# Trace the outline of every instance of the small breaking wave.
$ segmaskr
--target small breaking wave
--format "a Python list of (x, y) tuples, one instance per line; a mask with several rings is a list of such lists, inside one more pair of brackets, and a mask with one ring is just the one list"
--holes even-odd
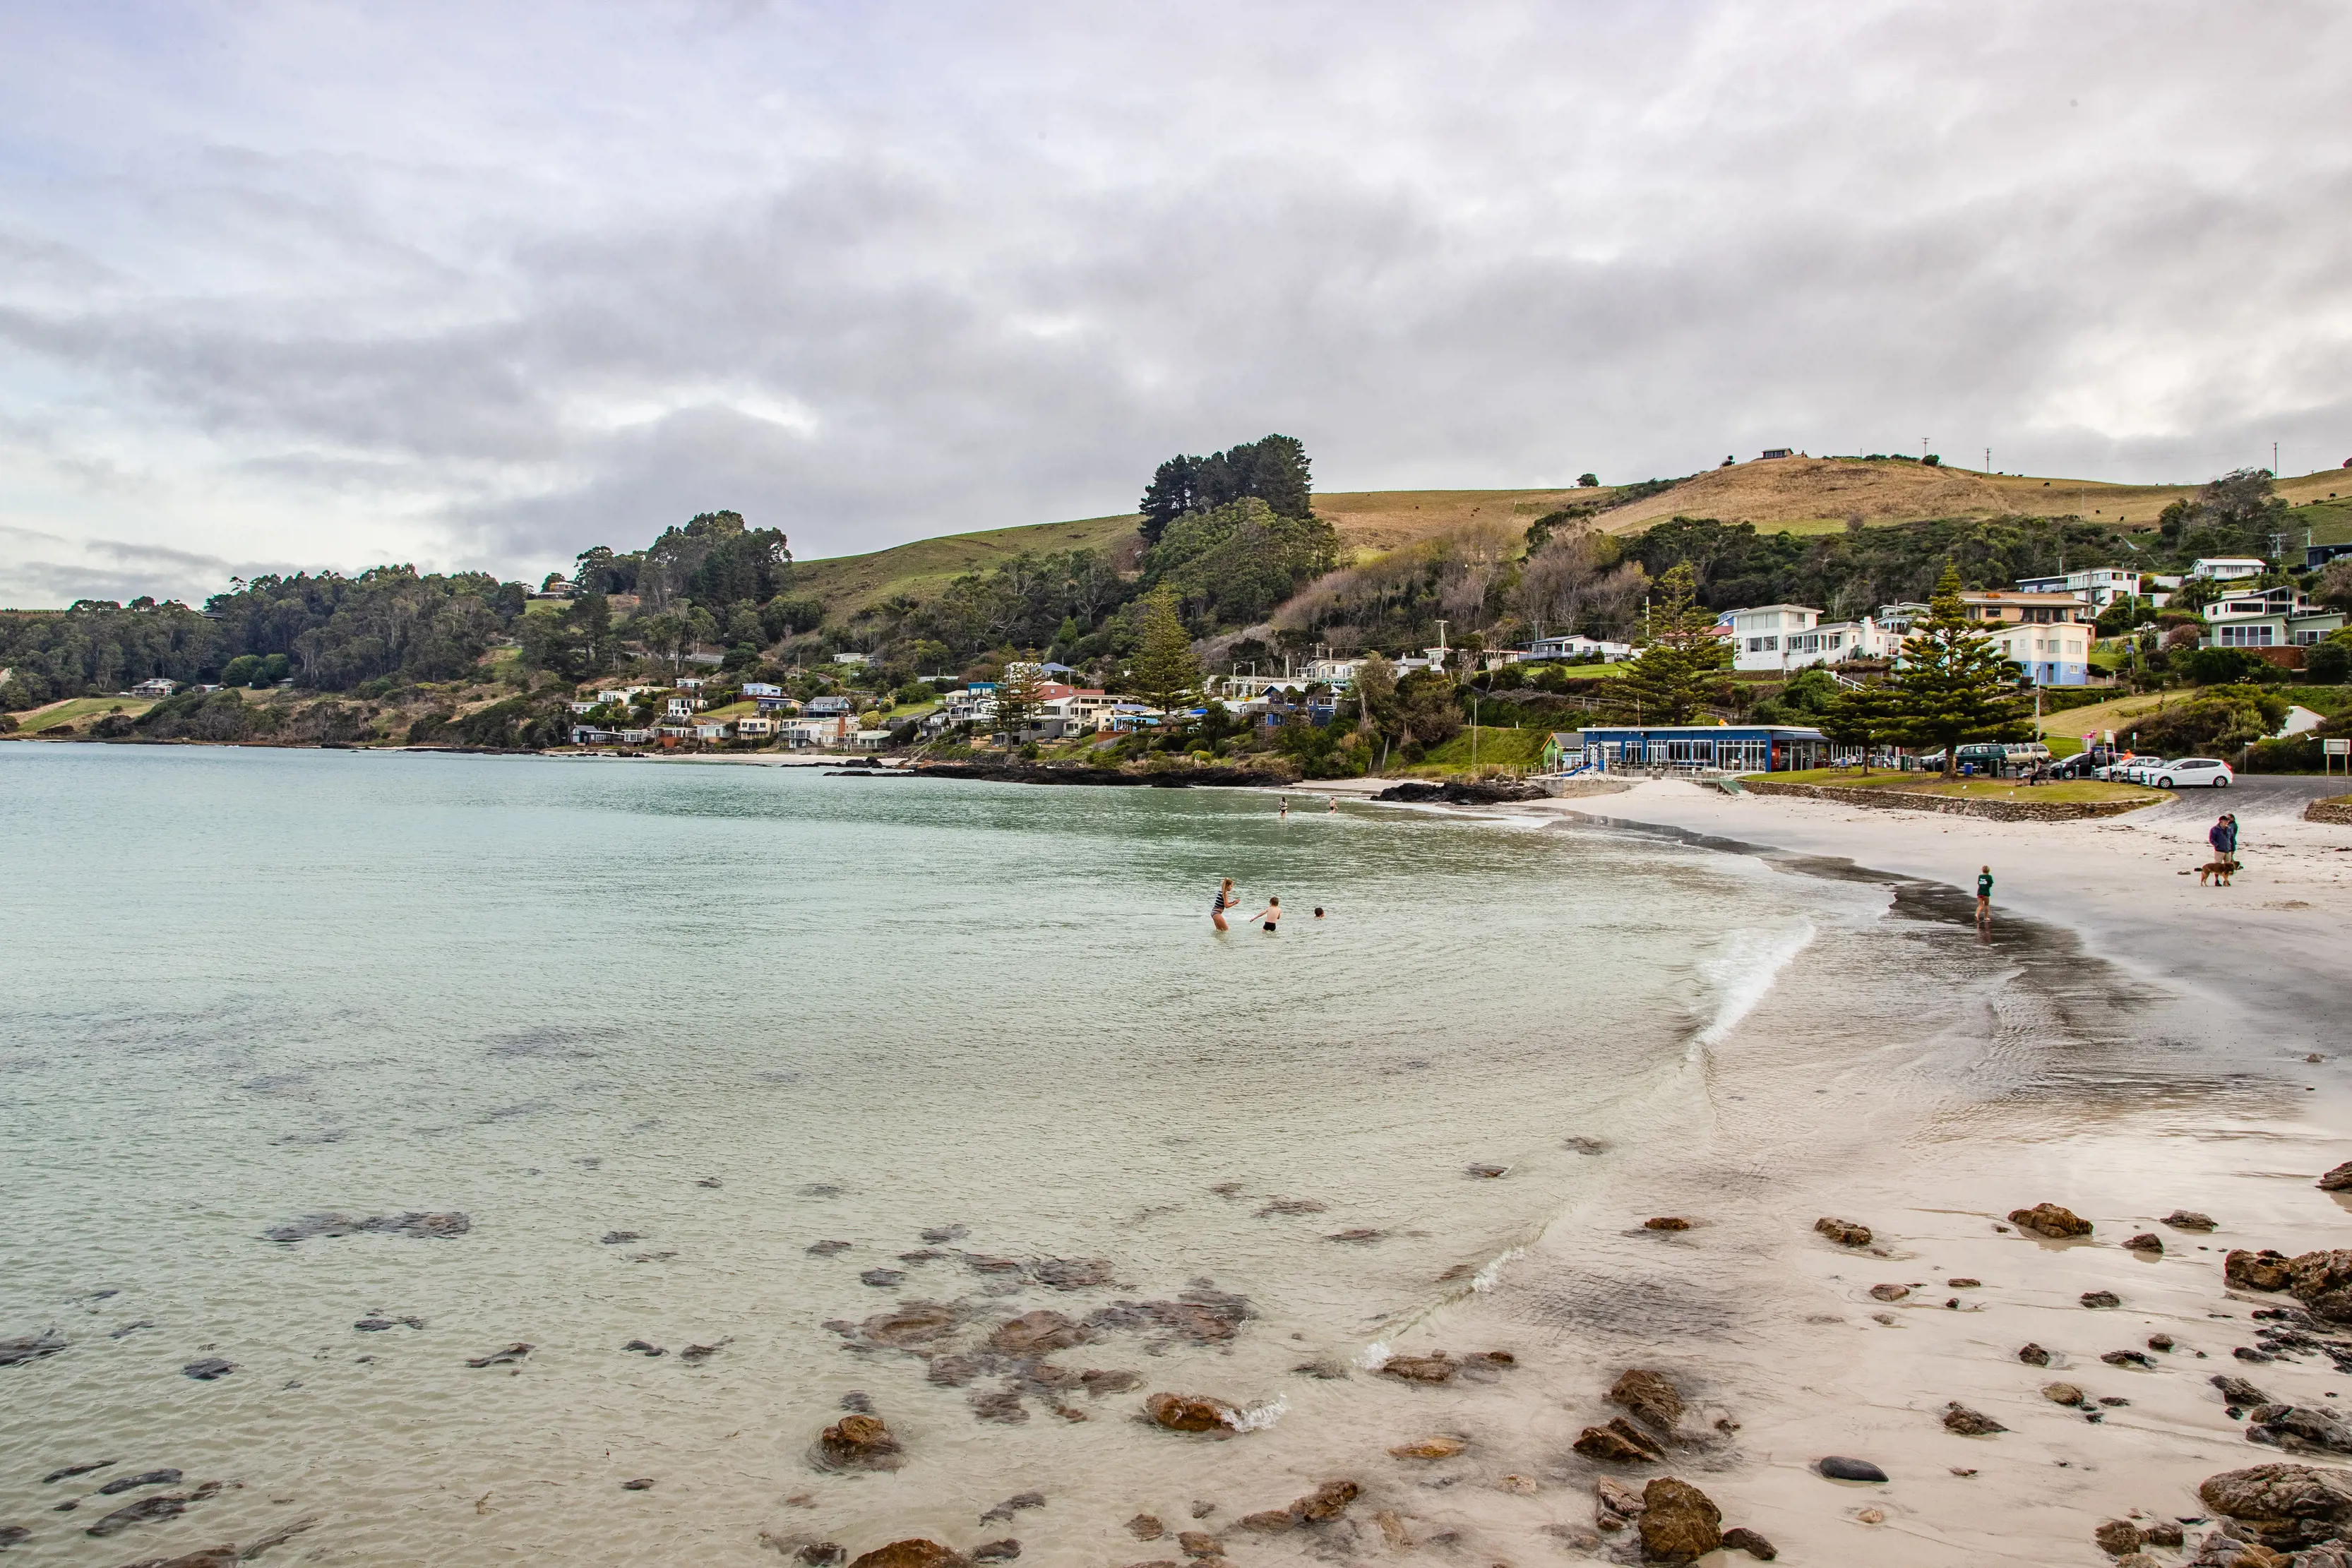
[(1244, 1432), (1271, 1429), (1288, 1410), (1287, 1396), (1279, 1396), (1272, 1402), (1233, 1412), (1223, 1416), (1224, 1424), (1236, 1432)]
[(1781, 973), (1815, 937), (1818, 929), (1809, 921), (1791, 932), (1741, 931), (1731, 934), (1718, 956), (1701, 967), (1703, 974), (1718, 987), (1718, 1002), (1715, 1017), (1696, 1037), (1695, 1044), (1703, 1048), (1719, 1044), (1769, 994)]

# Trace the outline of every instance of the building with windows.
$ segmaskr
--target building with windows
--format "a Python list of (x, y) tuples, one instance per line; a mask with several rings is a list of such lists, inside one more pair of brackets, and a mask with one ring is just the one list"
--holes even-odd
[(1526, 660), (1557, 660), (1576, 659), (1594, 655), (1604, 661), (1622, 660), (1633, 656), (1633, 649), (1629, 643), (1576, 634), (1535, 639), (1524, 652)]
[(2036, 686), (2087, 685), (2090, 676), (2089, 653), (2095, 628), (2081, 622), (2022, 622), (2002, 625), (1990, 632), (2002, 654), (2020, 666), (2028, 679)]
[(1787, 771), (1825, 766), (1833, 759), (1832, 745), (1820, 730), (1809, 727), (1750, 725), (1726, 726), (1601, 726), (1580, 728), (1573, 751), (1564, 746), (1565, 736), (1556, 736), (1546, 752), (1561, 772), (1587, 768), (1604, 772), (1625, 768), (1752, 772)]
[(2200, 558), (2194, 561), (2188, 574), (2189, 578), (2218, 581), (2238, 580), (2261, 577), (2267, 570), (2266, 562), (2255, 558)]
[(2304, 649), (2315, 645), (2346, 624), (2345, 613), (2315, 605), (2303, 593), (2288, 586), (2262, 591), (2230, 594), (2209, 604), (2204, 611), (2208, 629), (2203, 643), (2206, 647), (2232, 647), (2249, 650), (2286, 667), (2301, 667)]
[(1744, 672), (1786, 672), (1856, 658), (1883, 658), (1891, 656), (1898, 641), (1868, 617), (1857, 622), (1822, 622), (1821, 611), (1809, 607), (1782, 604), (1727, 612), (1723, 619), (1733, 650), (1733, 668)]
[(2126, 570), (2104, 567), (2052, 576), (2018, 580), (2014, 585), (2019, 593), (2038, 594), (2068, 593), (2096, 612), (2104, 612), (2118, 598), (2137, 598), (2141, 592), (2142, 573)]

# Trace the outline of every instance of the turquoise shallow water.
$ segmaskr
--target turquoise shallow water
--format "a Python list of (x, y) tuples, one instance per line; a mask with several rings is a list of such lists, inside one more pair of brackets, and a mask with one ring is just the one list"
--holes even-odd
[[(1277, 819), (1266, 796), (840, 779), (770, 768), (252, 750), (0, 746), (6, 1012), (0, 1019), (0, 1338), (58, 1330), (68, 1350), (0, 1373), (0, 1521), (34, 1529), (15, 1561), (109, 1565), (315, 1521), (299, 1551), (356, 1563), (761, 1561), (780, 1517), (850, 1542), (923, 1525), (964, 1537), (988, 1504), (1041, 1483), (1114, 1504), (1194, 1463), (1128, 1419), (1145, 1389), (1195, 1381), (1285, 1424), (1341, 1419), (1296, 1364), (1356, 1355), (1573, 1203), (1607, 1158), (1580, 1149), (1671, 1134), (1694, 1041), (1719, 1030), (1852, 895), (1731, 857), (1633, 836), (1355, 806)], [(834, 1331), (908, 1301), (946, 1302), (973, 1335), (1029, 1307), (1087, 1314), (1192, 1291), (1249, 1302), (1232, 1339), (1208, 1343), (1109, 1325), (1068, 1363), (1142, 1376), (1134, 1392), (1057, 1397), (1013, 1377), (954, 1385)], [(858, 1392), (910, 1437), (908, 1464), (886, 1477), (813, 1470), (809, 1441)], [(236, 1487), (109, 1539), (81, 1531), (126, 1499), (87, 1496), (111, 1473), (167, 1466)], [(472, 1228), (453, 1240), (375, 1233), (272, 1243), (266, 1229), (319, 1213), (464, 1212)], [(1021, 1521), (1027, 1561), (1100, 1561), (1111, 1519), (1065, 1505)], [(1291, 910), (1281, 935), (1210, 932), (1205, 912), (1219, 874)], [(1055, 1289), (1051, 1260), (1103, 1260), (1102, 1282)], [(535, 1346), (518, 1368), (464, 1364), (517, 1341)], [(122, 1468), (44, 1483), (56, 1469), (119, 1456)], [(236, 1364), (212, 1383), (180, 1373), (204, 1355)]]

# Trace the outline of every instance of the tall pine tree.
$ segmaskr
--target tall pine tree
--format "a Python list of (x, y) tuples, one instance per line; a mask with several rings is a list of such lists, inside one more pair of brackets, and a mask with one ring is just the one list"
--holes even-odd
[(1140, 644), (1131, 671), (1136, 695), (1163, 714), (1163, 729), (1171, 734), (1181, 727), (1180, 712), (1189, 706), (1202, 678), (1199, 664), (1178, 612), (1175, 594), (1164, 587), (1146, 598), (1141, 604)]
[(1945, 777), (1954, 775), (1956, 746), (1966, 741), (2015, 741), (2032, 738), (2032, 727), (2022, 700), (2017, 694), (2018, 668), (1968, 616), (1956, 568), (1948, 561), (1930, 602), (1930, 614), (1903, 643), (1892, 684), (1895, 700), (1895, 733), (1906, 745), (1943, 747)]
[(1672, 567), (1656, 580), (1640, 654), (1630, 664), (1616, 697), (1643, 724), (1675, 725), (1687, 724), (1706, 703), (1728, 704), (1735, 695), (1725, 673), (1733, 659), (1728, 639), (1715, 634), (1716, 614), (1696, 603), (1696, 573), (1687, 562)]
[(1042, 675), (1038, 664), (1025, 655), (1022, 658), (1005, 661), (995, 688), (992, 728), (1007, 737), (1008, 745), (1020, 745), (1024, 733), (1034, 721), (1040, 705), (1039, 689)]

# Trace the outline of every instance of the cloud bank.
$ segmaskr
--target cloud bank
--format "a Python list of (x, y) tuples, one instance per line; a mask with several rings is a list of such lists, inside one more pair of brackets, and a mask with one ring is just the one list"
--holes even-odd
[(2271, 455), (2294, 472), (2352, 456), (2352, 137), (2336, 87), (2352, 15), (2333, 5), (1342, 5), (1137, 6), (746, 4), (56, 5), (0, 0), (0, 603), (217, 591), (231, 571), (404, 561), (532, 575), (720, 506), (787, 530), (803, 559), (956, 530), (1128, 510), (1158, 458), (1280, 430), (1307, 441), (1323, 489), (1514, 486), (1682, 473), (1771, 444), (1829, 451), (1935, 449), (2009, 470), (2189, 480)]

